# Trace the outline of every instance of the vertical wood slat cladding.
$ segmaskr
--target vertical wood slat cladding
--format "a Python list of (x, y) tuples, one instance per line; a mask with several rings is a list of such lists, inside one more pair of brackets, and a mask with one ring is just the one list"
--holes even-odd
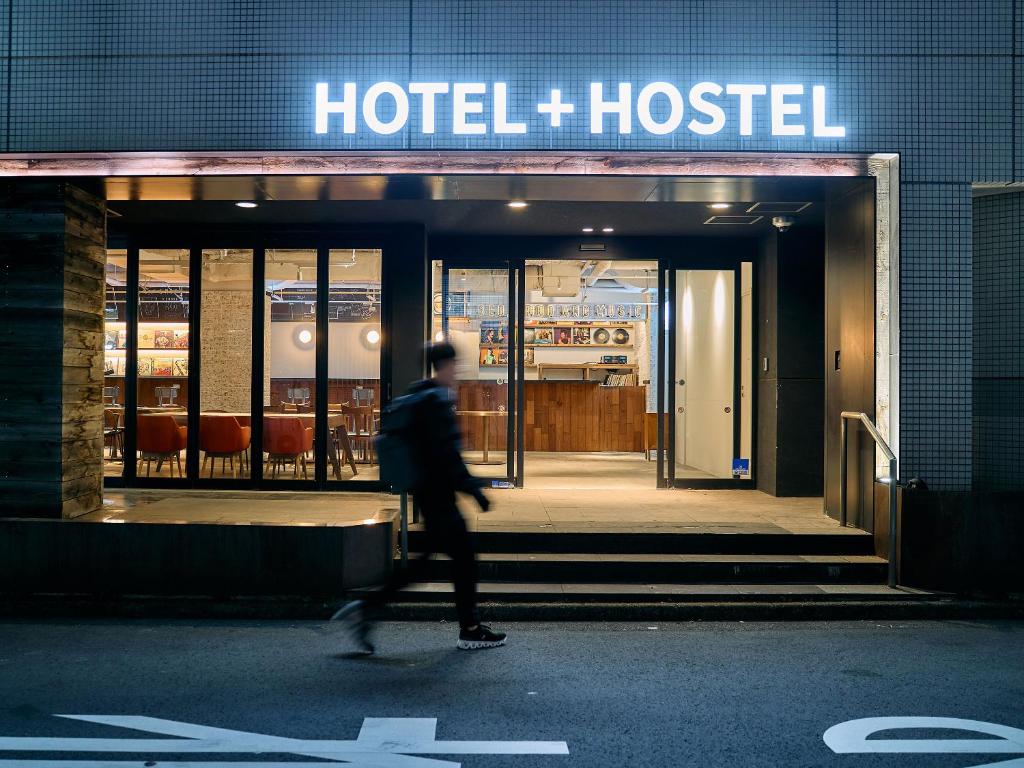
[(9, 363), (0, 367), (0, 389), (5, 422), (0, 431), (0, 504), (8, 515), (70, 517), (99, 508), (102, 502), (102, 408), (104, 271), (105, 261), (105, 205), (102, 200), (77, 187), (56, 180), (18, 181), (0, 184), (0, 354)]
[[(639, 452), (643, 450), (643, 429), (646, 407), (645, 387), (602, 387), (592, 383), (565, 381), (526, 381), (525, 386), (524, 423), (524, 451), (566, 452), (608, 451)], [(485, 382), (460, 384), (458, 410), (497, 410), (497, 404), (506, 404), (506, 386)], [(483, 420), (479, 417), (467, 416), (460, 419), (464, 449), (479, 450), (483, 447)], [(488, 420), (490, 450), (501, 450), (506, 446), (507, 419), (493, 415)]]

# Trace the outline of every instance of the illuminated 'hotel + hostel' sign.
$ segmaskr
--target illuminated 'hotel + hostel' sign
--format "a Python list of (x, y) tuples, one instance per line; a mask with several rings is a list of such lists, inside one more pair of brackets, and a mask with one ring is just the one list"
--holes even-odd
[[(592, 135), (644, 133), (661, 137), (683, 131), (709, 137), (726, 131), (742, 136), (753, 136), (755, 125), (765, 125), (771, 137), (844, 138), (846, 127), (829, 123), (828, 92), (825, 85), (699, 82), (687, 88), (658, 80), (635, 89), (633, 83), (590, 82), (586, 102), (578, 105), (568, 100), (560, 89), (555, 89), (531, 107), (549, 129), (560, 129), (582, 119)], [(524, 114), (513, 114), (509, 83), (500, 82), (412, 82), (405, 85), (381, 80), (362, 90), (353, 81), (334, 86), (326, 82), (315, 83), (315, 133), (355, 134), (361, 129), (383, 136), (397, 133), (409, 125), (411, 113), (418, 113), (420, 134), (435, 135), (440, 110), (450, 116), (451, 133), (458, 136), (523, 135), (530, 129)], [(768, 120), (755, 122), (755, 115), (767, 115)], [(725, 107), (732, 107), (732, 124)]]

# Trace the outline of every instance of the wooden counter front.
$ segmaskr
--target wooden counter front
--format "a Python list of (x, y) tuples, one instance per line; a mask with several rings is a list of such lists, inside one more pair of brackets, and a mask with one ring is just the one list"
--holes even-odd
[[(524, 384), (524, 451), (577, 452), (604, 451), (639, 452), (644, 451), (643, 432), (646, 405), (646, 386), (604, 387), (591, 382), (527, 380)], [(505, 403), (505, 387), (488, 382), (462, 382), (459, 389), (459, 410), (468, 410), (482, 406), (493, 407), (496, 402)], [(483, 447), (482, 418), (465, 418), (460, 420), (464, 449), (478, 451)], [(489, 424), (491, 450), (502, 450), (506, 444), (507, 419), (491, 418)]]

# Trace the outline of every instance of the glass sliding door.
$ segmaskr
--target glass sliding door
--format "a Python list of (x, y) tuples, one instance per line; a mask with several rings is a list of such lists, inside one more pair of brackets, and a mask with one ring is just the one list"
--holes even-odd
[(456, 407), (463, 438), (463, 452), (470, 470), (476, 476), (501, 483), (516, 483), (517, 451), (514, 401), (517, 396), (518, 366), (516, 323), (517, 286), (515, 280), (517, 271), (507, 266), (484, 267), (435, 262), (435, 296), (432, 329), (433, 340), (447, 339), (455, 346), (458, 356)]
[(136, 417), (135, 445), (138, 478), (184, 478), (187, 463), (190, 347), (190, 252), (188, 248), (154, 249), (141, 248), (138, 252), (138, 302), (134, 336), (137, 350)]
[(317, 399), (316, 354), (318, 343), (317, 320), (317, 248), (267, 248), (265, 252), (264, 275), (264, 365), (262, 430), (263, 478), (265, 482), (312, 482), (316, 476), (314, 441)]
[(374, 446), (380, 422), (381, 396), (381, 351), (383, 346), (381, 303), (382, 256), (381, 249), (333, 248), (328, 250), (329, 274), (327, 317), (327, 390), (328, 480), (376, 481), (380, 478)]
[(201, 250), (201, 287), (199, 343), (200, 359), (199, 405), (200, 409), (198, 446), (201, 457), (199, 479), (251, 478), (252, 386), (253, 250), (224, 248)]

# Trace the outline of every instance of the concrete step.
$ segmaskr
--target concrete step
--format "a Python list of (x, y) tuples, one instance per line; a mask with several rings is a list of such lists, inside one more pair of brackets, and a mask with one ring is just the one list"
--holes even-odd
[[(941, 599), (945, 596), (919, 590), (890, 588), (881, 584), (693, 584), (659, 583), (637, 584), (608, 583), (508, 583), (486, 582), (477, 586), (481, 603), (598, 603), (602, 602), (641, 603), (688, 602), (699, 603), (726, 602), (761, 603), (769, 602), (886, 601)], [(398, 593), (397, 601), (413, 603), (452, 603), (454, 590), (450, 582), (426, 582), (412, 585)]]
[[(884, 583), (886, 576), (886, 560), (870, 555), (772, 555), (662, 554), (542, 553), (484, 553), (478, 556), (478, 574), (481, 582), (530, 583), (626, 583), (699, 584), (703, 583), (764, 584), (800, 583), (809, 584), (857, 584)], [(451, 577), (450, 561), (441, 555), (428, 562), (426, 578), (430, 581), (448, 581)]]
[[(732, 531), (726, 526), (700, 527), (695, 531), (661, 531), (655, 532), (611, 531), (564, 532), (547, 530), (478, 530), (472, 535), (478, 552), (501, 553), (588, 553), (643, 554), (733, 554), (870, 555), (874, 553), (873, 537), (868, 533), (854, 529), (840, 529), (826, 533), (794, 533), (769, 527), (757, 532), (751, 532), (748, 527)], [(410, 551), (422, 551), (425, 544), (424, 531), (414, 529), (409, 532)]]

